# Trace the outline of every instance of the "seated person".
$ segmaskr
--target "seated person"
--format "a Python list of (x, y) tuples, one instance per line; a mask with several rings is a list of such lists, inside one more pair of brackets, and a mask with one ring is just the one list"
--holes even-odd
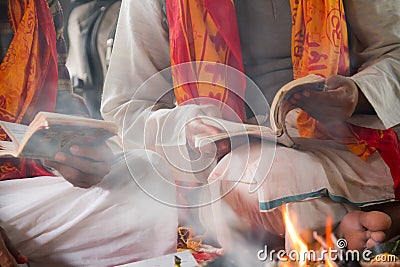
[[(161, 178), (168, 180), (170, 176), (161, 158), (154, 153), (142, 150), (128, 151), (114, 155), (105, 142), (97, 146), (73, 145), (70, 149), (70, 153), (57, 152), (54, 161), (43, 162), (31, 159), (0, 158), (0, 215), (1, 225), (0, 266), (17, 266), (17, 262), (25, 262), (28, 258), (31, 266), (110, 266), (144, 259), (174, 252), (176, 248), (177, 215), (175, 209), (165, 205), (147, 195), (134, 181), (139, 180), (157, 190), (162, 190), (163, 194), (175, 199), (175, 191), (157, 187)], [(0, 88), (0, 120), (28, 124), (39, 111), (58, 112), (84, 116), (89, 115), (82, 99), (72, 94), (72, 89), (65, 64), (66, 52), (62, 31), (63, 15), (58, 1), (32, 0), (15, 1), (11, 0), (0, 0)], [(1, 131), (0, 137), (4, 140), (8, 137)]]
[[(398, 139), (390, 128), (400, 123), (400, 113), (396, 110), (400, 105), (400, 49), (399, 21), (400, 5), (398, 1), (367, 1), (354, 0), (328, 1), (325, 7), (319, 1), (243, 1), (183, 1), (167, 0), (135, 1), (123, 0), (113, 53), (104, 90), (102, 111), (104, 118), (120, 124), (126, 148), (146, 147), (154, 150), (170, 161), (175, 180), (196, 179), (211, 185), (219, 184), (215, 198), (210, 199), (199, 214), (209, 230), (214, 230), (221, 245), (226, 249), (239, 242), (233, 238), (228, 225), (243, 232), (270, 233), (279, 236), (286, 235), (282, 219), (282, 204), (286, 203), (297, 216), (300, 230), (320, 229), (325, 226), (327, 215), (332, 216), (337, 235), (347, 238), (350, 249), (362, 249), (383, 241), (399, 231), (397, 224), (399, 205), (394, 200), (399, 197), (399, 154)], [(265, 115), (265, 102), (270, 104), (277, 90), (287, 82), (311, 73), (325, 76), (329, 91), (325, 92), (306, 91), (291, 98), (291, 103), (302, 109), (296, 123), (296, 116), (288, 116), (288, 126), (306, 138), (299, 139), (302, 149), (298, 150), (255, 141), (230, 151), (232, 144), (217, 144), (217, 156), (224, 156), (221, 160), (191, 171), (183, 167), (189, 156), (189, 150), (195, 151), (194, 135), (219, 131), (194, 119), (199, 116), (220, 117), (224, 115), (217, 105), (206, 104), (214, 99), (236, 111), (239, 118), (245, 119), (255, 115)], [(206, 61), (223, 63), (245, 73), (261, 90), (263, 97), (249, 93), (251, 82), (247, 82), (246, 93), (239, 82), (230, 82), (223, 72), (215, 72)], [(243, 115), (244, 106), (241, 100), (217, 86), (218, 82), (239, 87), (236, 93), (251, 107), (262, 107)], [(201, 62), (190, 66), (197, 71), (182, 78), (179, 72), (166, 68), (190, 61)], [(205, 73), (210, 75), (207, 86), (201, 87), (200, 82), (188, 87), (188, 77), (200, 77)], [(368, 142), (349, 129), (368, 133), (363, 137), (379, 133), (388, 138), (386, 142), (373, 138)], [(258, 184), (256, 192), (249, 192), (249, 183), (255, 180)], [(199, 96), (206, 98), (202, 104), (190, 100)], [(367, 212), (359, 209), (370, 205), (375, 211)], [(200, 154), (189, 165), (198, 165)], [(174, 79), (174, 94), (169, 90)], [(347, 43), (347, 26), (351, 37)], [(317, 134), (325, 126), (325, 134)], [(174, 108), (175, 99), (181, 105)], [(143, 129), (143, 134), (138, 134), (137, 129)], [(387, 143), (389, 150), (382, 148)]]

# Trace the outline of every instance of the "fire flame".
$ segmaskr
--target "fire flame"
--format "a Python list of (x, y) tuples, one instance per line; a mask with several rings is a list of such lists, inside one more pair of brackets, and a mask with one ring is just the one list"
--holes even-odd
[[(294, 223), (295, 219), (293, 215), (289, 217), (289, 212), (284, 204), (282, 212), (286, 230), (287, 232), (287, 236), (291, 245), (291, 249), (298, 252), (299, 257), (296, 261), (296, 264), (286, 262), (281, 265), (281, 267), (292, 266), (298, 266), (303, 267), (308, 265), (309, 255), (309, 250), (308, 246), (304, 240), (300, 236), (296, 228)], [(335, 249), (332, 232), (332, 218), (328, 216), (327, 218), (325, 231), (326, 237), (324, 244), (322, 248), (329, 251)], [(337, 264), (325, 255), (325, 265), (329, 267), (337, 267)]]
[(307, 263), (306, 256), (308, 252), (308, 247), (307, 245), (302, 239), (297, 232), (295, 227), (290, 218), (286, 209), (286, 205), (283, 205), (283, 214), (285, 226), (290, 243), (293, 249), (299, 252), (300, 257), (298, 261), (299, 266), (306, 266)]
[[(330, 250), (334, 249), (335, 247), (332, 238), (332, 218), (329, 216), (328, 215), (326, 222), (326, 229), (325, 234), (326, 232), (326, 239), (327, 249)], [(329, 267), (336, 267), (337, 265), (328, 257), (326, 257), (325, 262), (325, 264)]]

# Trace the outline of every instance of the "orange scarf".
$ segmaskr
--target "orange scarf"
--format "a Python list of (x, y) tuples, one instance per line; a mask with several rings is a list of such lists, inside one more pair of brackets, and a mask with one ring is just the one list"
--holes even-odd
[[(232, 108), (241, 119), (245, 118), (245, 113), (243, 99), (245, 91), (245, 83), (241, 79), (239, 89), (233, 93), (222, 86), (227, 83), (226, 76), (218, 72), (219, 85), (198, 83), (181, 84), (195, 77), (202, 80), (210, 68), (211, 63), (199, 63), (203, 61), (223, 63), (240, 71), (244, 72), (235, 9), (233, 0), (167, 0), (167, 14), (170, 30), (170, 42), (172, 73), (175, 87), (174, 92), (179, 105), (190, 103), (202, 104), (208, 102), (200, 97), (216, 99)], [(292, 15), (292, 55), (294, 79), (313, 73), (326, 77), (334, 74), (349, 75), (349, 69), (350, 65), (346, 22), (342, 0), (290, 0)], [(350, 151), (366, 161), (369, 155), (378, 151), (390, 169), (394, 182), (396, 198), (400, 200), (400, 156), (397, 136), (392, 129), (384, 131), (364, 128), (346, 124), (341, 125), (341, 135), (330, 132), (306, 113), (301, 111), (298, 117), (298, 126), (300, 135), (304, 137), (317, 138), (330, 138), (346, 145)], [(190, 65), (191, 69), (173, 69), (176, 65), (187, 62), (196, 62)], [(229, 119), (224, 113), (224, 109), (221, 109), (223, 116)]]
[[(292, 18), (292, 60), (295, 79), (311, 74), (316, 74), (326, 77), (336, 74), (350, 76), (350, 64), (348, 42), (348, 35), (344, 7), (341, 0), (291, 0)], [(367, 161), (368, 157), (375, 152), (378, 151), (385, 162), (389, 167), (394, 181), (396, 199), (400, 199), (400, 154), (398, 137), (392, 129), (386, 130), (374, 130), (345, 123), (338, 125), (334, 132), (326, 128), (304, 111), (300, 111), (297, 119), (298, 131), (302, 137), (328, 139), (332, 139), (347, 146), (351, 152), (360, 157), (363, 161)]]
[[(14, 32), (14, 37), (0, 67), (0, 120), (28, 124), (39, 111), (54, 111), (56, 100), (58, 70), (56, 44), (56, 36), (54, 24), (49, 7), (45, 0), (9, 0), (8, 8), (11, 27)], [(0, 159), (0, 179), (7, 179), (49, 175), (38, 161), (27, 159)], [(5, 133), (0, 130), (0, 140), (7, 140)]]
[[(245, 110), (243, 98), (246, 84), (245, 77), (239, 77), (227, 69), (218, 67), (216, 63), (232, 67), (244, 73), (240, 43), (240, 39), (237, 26), (235, 9), (232, 0), (205, 0), (201, 1), (187, 0), (173, 0), (167, 2), (167, 14), (170, 30), (170, 44), (172, 74), (175, 87), (174, 91), (178, 104), (207, 104), (211, 103), (218, 105), (224, 117), (235, 120), (238, 114), (240, 119), (245, 119)], [(193, 62), (193, 64), (183, 67), (174, 68), (174, 66), (187, 62)], [(210, 83), (186, 83), (193, 80), (206, 81), (213, 81)], [(209, 100), (217, 99), (218, 103)], [(228, 15), (233, 17), (230, 19), (226, 19)], [(230, 111), (237, 113), (233, 116)]]

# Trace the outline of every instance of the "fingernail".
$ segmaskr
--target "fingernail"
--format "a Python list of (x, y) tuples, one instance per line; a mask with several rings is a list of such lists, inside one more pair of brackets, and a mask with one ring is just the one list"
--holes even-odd
[(74, 154), (78, 153), (79, 151), (79, 146), (74, 145), (70, 148), (70, 152)]
[(302, 96), (309, 97), (310, 96), (310, 92), (306, 90), (305, 91), (304, 90), (302, 94), (304, 95)]
[(65, 161), (66, 159), (66, 155), (63, 153), (57, 153), (55, 156), (55, 160), (61, 162)]

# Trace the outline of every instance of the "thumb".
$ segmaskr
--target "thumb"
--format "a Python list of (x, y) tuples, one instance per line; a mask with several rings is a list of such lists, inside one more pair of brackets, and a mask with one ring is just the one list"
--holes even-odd
[(326, 83), (328, 90), (334, 90), (344, 85), (346, 81), (346, 78), (344, 76), (338, 75), (333, 75), (328, 78), (327, 77)]

